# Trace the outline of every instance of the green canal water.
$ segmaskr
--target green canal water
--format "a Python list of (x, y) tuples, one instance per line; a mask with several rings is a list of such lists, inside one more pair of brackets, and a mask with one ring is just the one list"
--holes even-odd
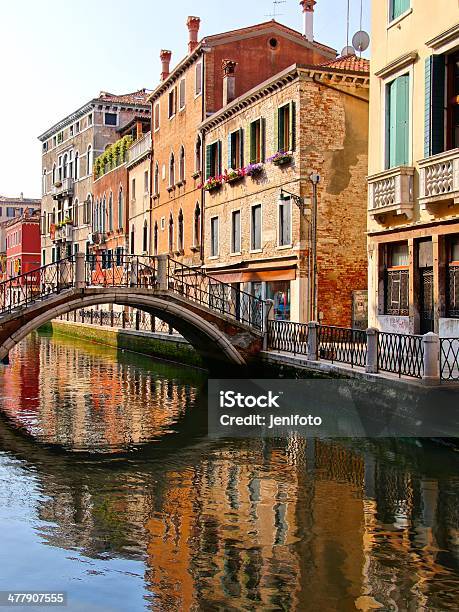
[(75, 340), (34, 333), (12, 351), (10, 365), (0, 369), (0, 590), (68, 591), (68, 611), (202, 610), (206, 611), (275, 610), (315, 611), (354, 610), (458, 610), (459, 596), (459, 456), (455, 451), (424, 442), (358, 440), (344, 443), (293, 438), (285, 440), (211, 440), (206, 436), (207, 378), (203, 372)]

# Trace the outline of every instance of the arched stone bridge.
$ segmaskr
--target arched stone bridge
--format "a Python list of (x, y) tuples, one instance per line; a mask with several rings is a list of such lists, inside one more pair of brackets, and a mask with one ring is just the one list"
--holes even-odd
[(165, 256), (123, 256), (103, 266), (99, 260), (79, 254), (7, 280), (0, 283), (0, 360), (4, 360), (12, 348), (29, 333), (49, 321), (67, 312), (100, 304), (113, 304), (141, 309), (169, 323), (190, 342), (210, 366), (222, 362), (240, 366), (248, 363), (262, 347), (268, 312), (267, 303), (249, 294), (206, 275), (203, 271), (188, 267)]

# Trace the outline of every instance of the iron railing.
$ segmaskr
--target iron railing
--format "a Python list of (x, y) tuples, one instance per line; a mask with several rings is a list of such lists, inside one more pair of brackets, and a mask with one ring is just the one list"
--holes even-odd
[(14, 308), (27, 306), (52, 294), (58, 293), (64, 289), (72, 288), (74, 281), (74, 274), (75, 256), (69, 257), (8, 279), (0, 283), (0, 314), (5, 314), (11, 312)]
[(459, 382), (459, 338), (440, 338), (440, 376), (441, 380)]
[(424, 362), (422, 340), (422, 336), (391, 333), (382, 332), (378, 332), (378, 370), (394, 373), (401, 377), (402, 375), (411, 377), (422, 378), (424, 369)]
[(151, 314), (143, 311), (137, 310), (127, 312), (125, 311), (85, 309), (80, 309), (60, 316), (60, 320), (71, 322), (95, 325), (106, 327), (122, 329), (129, 329), (139, 331), (159, 333), (166, 333), (170, 335), (180, 335), (172, 326)]
[(86, 274), (85, 278), (88, 286), (121, 287), (155, 288), (157, 284), (156, 279), (156, 258), (152, 256), (124, 255), (117, 255), (108, 261), (102, 259), (101, 254), (87, 256), (85, 261), (86, 269)]
[(365, 367), (367, 350), (367, 338), (366, 331), (347, 328), (342, 328), (334, 326), (318, 325), (317, 348), (319, 358), (325, 359), (334, 362), (349, 363), (351, 367), (358, 366)]
[(208, 275), (201, 270), (194, 269), (169, 258), (167, 275), (168, 279), (168, 288), (174, 292), (210, 309), (222, 315), (227, 316), (261, 331), (263, 327), (263, 312), (265, 303), (263, 300)]
[(268, 323), (268, 347), (274, 350), (286, 351), (294, 354), (307, 355), (308, 324), (303, 323), (298, 323), (289, 321), (271, 320)]

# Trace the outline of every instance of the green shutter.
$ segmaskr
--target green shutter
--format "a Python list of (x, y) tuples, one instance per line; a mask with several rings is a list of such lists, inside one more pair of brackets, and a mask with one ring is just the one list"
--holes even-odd
[(275, 153), (280, 150), (279, 141), (279, 134), (280, 114), (280, 110), (279, 108), (275, 110), (274, 123), (274, 149), (275, 147), (274, 153)]
[(211, 176), (212, 162), (212, 145), (207, 145), (206, 148), (206, 179), (210, 178)]
[(217, 163), (218, 175), (222, 175), (222, 142), (219, 140), (217, 144)]
[(264, 162), (266, 158), (266, 119), (261, 117), (260, 122), (260, 139), (261, 157), (260, 162)]
[(232, 154), (232, 136), (231, 132), (228, 136), (228, 152), (227, 169), (233, 168), (232, 167), (232, 159), (233, 155)]
[(248, 151), (249, 163), (255, 163), (255, 152), (254, 131), (254, 127), (255, 123), (253, 122), (248, 125), (245, 131), (245, 141), (246, 151)]
[(239, 128), (240, 151), (239, 168), (243, 168), (244, 166), (244, 132), (243, 128)]
[(296, 144), (296, 105), (293, 101), (289, 103), (289, 150), (294, 152)]
[(388, 87), (387, 105), (387, 109), (388, 145), (388, 167), (394, 167), (408, 164), (409, 129), (409, 75), (404, 75), (394, 80)]
[(435, 55), (426, 59), (425, 66), (425, 140), (424, 153), (426, 157), (443, 152), (445, 148), (444, 120), (445, 116), (445, 63), (444, 56), (436, 56)]
[(397, 18), (404, 13), (410, 8), (410, 0), (391, 0), (390, 5), (390, 19), (391, 21)]

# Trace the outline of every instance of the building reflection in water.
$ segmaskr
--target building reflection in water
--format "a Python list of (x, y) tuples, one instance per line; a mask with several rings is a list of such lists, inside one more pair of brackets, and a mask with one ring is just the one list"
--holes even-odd
[[(43, 494), (39, 502), (40, 538), (56, 547), (73, 549), (94, 560), (111, 558), (142, 559), (145, 564), (145, 587), (152, 609), (163, 610), (409, 610), (456, 609), (459, 598), (459, 498), (458, 459), (450, 450), (426, 449), (394, 440), (373, 442), (362, 440), (351, 443), (306, 440), (294, 436), (287, 440), (212, 441), (192, 437), (192, 443), (152, 445), (127, 459), (100, 460), (68, 455), (58, 457), (37, 448), (33, 461), (39, 475)], [(36, 411), (42, 438), (81, 449), (87, 439), (98, 448), (108, 445), (114, 449), (154, 438), (158, 433), (172, 430), (200, 400), (199, 381), (182, 382), (179, 371), (163, 377), (133, 363), (117, 361), (116, 355), (42, 338), (39, 342), (40, 360), (35, 370), (17, 369), (38, 378)], [(9, 396), (4, 408), (12, 414), (15, 394), (23, 398), (24, 383), (13, 369), (1, 377)], [(12, 453), (21, 454), (17, 442), (10, 442)], [(16, 400), (16, 413), (21, 417), (22, 404)]]

